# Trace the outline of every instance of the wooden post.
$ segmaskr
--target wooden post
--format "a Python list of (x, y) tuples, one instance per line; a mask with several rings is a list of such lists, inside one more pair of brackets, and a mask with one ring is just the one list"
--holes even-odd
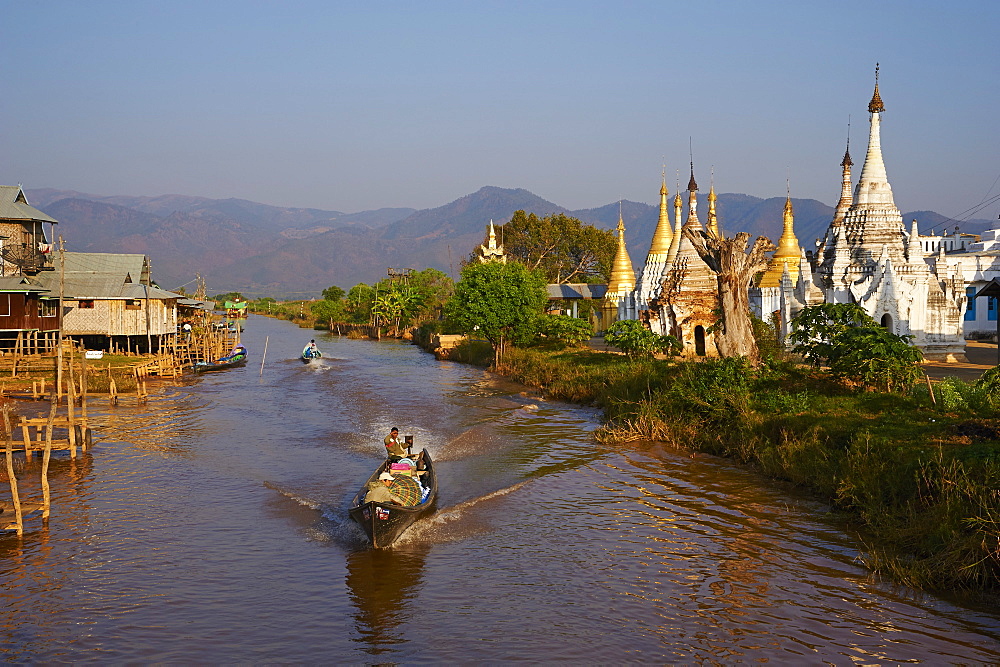
[(58, 304), (59, 312), (59, 326), (57, 338), (56, 373), (56, 401), (58, 402), (61, 396), (62, 374), (63, 345), (64, 327), (63, 323), (64, 313), (65, 269), (65, 255), (64, 244), (62, 236), (60, 234), (59, 239), (60, 272), (59, 291), (59, 300)]
[(266, 358), (267, 347), (268, 347), (269, 336), (266, 336), (265, 341), (265, 346), (262, 358), (260, 373), (261, 378), (262, 376), (264, 366), (264, 362)]
[(53, 423), (55, 418), (56, 410), (56, 404), (54, 400), (50, 400), (50, 410), (45, 430), (45, 448), (43, 458), (41, 477), (43, 496), (43, 521), (47, 521), (49, 516), (50, 508), (50, 489), (47, 477), (48, 469), (51, 456), (52, 438)]
[(69, 379), (67, 391), (67, 415), (69, 432), (68, 437), (69, 441), (71, 458), (75, 459), (77, 454), (77, 440), (74, 426), (76, 422), (75, 417), (75, 381), (73, 369), (73, 356), (71, 347), (71, 353), (69, 357)]
[(19, 536), (23, 535), (23, 518), (22, 511), (13, 464), (12, 438), (10, 421), (9, 406), (5, 405), (2, 409), (6, 436), (5, 438), (6, 442), (5, 450), (6, 460), (6, 465), (15, 513), (16, 529)]
[(22, 433), (25, 449), (25, 454), (26, 460), (32, 460), (31, 441), (31, 428), (22, 418), (21, 425)]
[[(86, 432), (89, 427), (88, 420), (88, 408), (87, 403), (89, 386), (86, 358), (84, 353), (81, 370), (81, 419), (86, 437)], [(83, 446), (85, 452), (89, 447), (89, 442), (85, 436)]]
[(925, 372), (925, 378), (930, 395), (933, 405), (936, 405), (936, 400), (935, 396), (929, 376)]

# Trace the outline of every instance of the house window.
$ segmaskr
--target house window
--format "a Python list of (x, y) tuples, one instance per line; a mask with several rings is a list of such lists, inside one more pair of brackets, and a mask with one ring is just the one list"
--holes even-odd
[(988, 321), (997, 321), (997, 297), (988, 297), (987, 304), (988, 302)]
[(0, 316), (8, 316), (11, 314), (11, 310), (10, 293), (6, 294), (0, 294)]
[(78, 300), (78, 308), (83, 309), (94, 309), (94, 300)]
[(57, 317), (59, 301), (56, 299), (39, 299), (39, 313), (41, 317)]
[(975, 294), (977, 290), (975, 287), (968, 287), (966, 291), (967, 297), (967, 309), (964, 318), (965, 321), (976, 321), (976, 301)]
[(141, 302), (138, 300), (125, 300), (125, 310), (141, 310)]

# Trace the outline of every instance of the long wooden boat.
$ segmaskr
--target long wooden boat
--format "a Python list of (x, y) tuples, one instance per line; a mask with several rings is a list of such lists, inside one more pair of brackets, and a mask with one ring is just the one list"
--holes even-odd
[(310, 349), (308, 345), (303, 350), (300, 357), (302, 362), (307, 364), (314, 360), (318, 360), (322, 358), (322, 352), (318, 348), (314, 348)]
[(245, 366), (247, 362), (247, 352), (245, 347), (239, 345), (228, 355), (213, 361), (206, 361), (196, 362), (193, 366), (193, 370), (200, 373), (227, 369), (237, 367)]
[(384, 461), (368, 479), (351, 501), (349, 516), (359, 524), (376, 548), (388, 547), (411, 525), (423, 516), (432, 512), (436, 499), (438, 487), (430, 454), (425, 448), (417, 457), (418, 470), (426, 471), (420, 476), (422, 487), (429, 488), (429, 492), (419, 505), (408, 507), (388, 503), (364, 502), (369, 483), (378, 481), (379, 475), (389, 469), (389, 460)]

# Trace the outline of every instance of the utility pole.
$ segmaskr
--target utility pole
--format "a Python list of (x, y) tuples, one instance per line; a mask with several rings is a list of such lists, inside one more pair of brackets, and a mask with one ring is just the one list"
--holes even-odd
[(65, 261), (65, 254), (63, 237), (60, 235), (58, 239), (59, 243), (60, 268), (59, 297), (59, 326), (57, 338), (57, 353), (56, 357), (57, 361), (56, 374), (56, 402), (57, 406), (61, 397), (62, 387), (64, 319), (64, 303)]

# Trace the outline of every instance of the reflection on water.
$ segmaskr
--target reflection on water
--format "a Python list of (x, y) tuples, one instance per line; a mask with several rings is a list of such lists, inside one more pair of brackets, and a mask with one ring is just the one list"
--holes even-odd
[(356, 606), (354, 639), (360, 646), (360, 650), (374, 656), (393, 651), (397, 651), (409, 640), (405, 619), (420, 613), (417, 603), (417, 595), (422, 584), (424, 564), (429, 547), (416, 549), (375, 550), (367, 549), (347, 554), (347, 572), (346, 581), (351, 602)]
[[(24, 538), (0, 536), (0, 655), (11, 662), (500, 662), (504, 661), (657, 662), (995, 662), (1000, 655), (1000, 620), (996, 612), (884, 585), (856, 566), (857, 545), (820, 503), (785, 492), (722, 460), (685, 457), (650, 442), (604, 447), (591, 436), (601, 417), (593, 409), (557, 404), (471, 366), (440, 362), (409, 345), (318, 336), (323, 363), (302, 365), (297, 356), (312, 333), (275, 320), (252, 318), (244, 341), (256, 356), (269, 336), (268, 363), (195, 379), (161, 383), (147, 406), (91, 404), (96, 447), (77, 461), (57, 456), (52, 467), (53, 514), (47, 529), (33, 522)], [(350, 498), (383, 455), (382, 437), (394, 424), (433, 453), (440, 485), (437, 512), (413, 526), (392, 549), (373, 551), (345, 513)], [(20, 482), (26, 493), (41, 492), (31, 465)]]

